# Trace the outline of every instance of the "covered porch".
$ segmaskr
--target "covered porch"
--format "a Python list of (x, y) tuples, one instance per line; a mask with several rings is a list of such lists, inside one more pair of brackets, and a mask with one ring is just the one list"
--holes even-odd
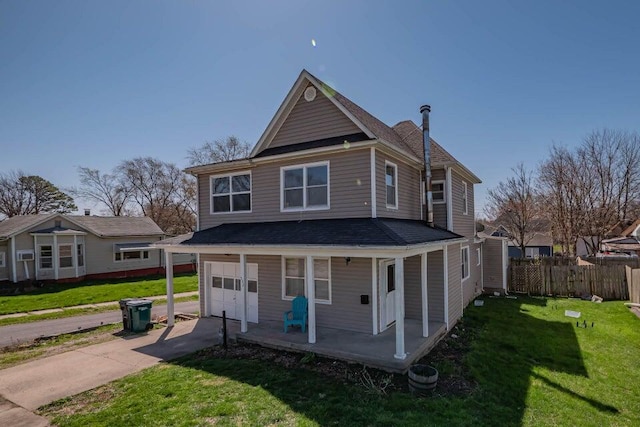
[[(447, 256), (450, 245), (460, 246), (461, 237), (452, 233), (428, 227), (421, 222), (402, 220), (353, 219), (344, 221), (330, 220), (259, 224), (228, 224), (199, 232), (181, 241), (160, 243), (166, 254), (168, 314), (171, 323), (173, 307), (173, 274), (171, 269), (173, 253), (199, 253), (201, 312), (203, 316), (223, 315), (216, 294), (232, 295), (226, 316), (239, 320), (238, 340), (267, 346), (311, 352), (402, 373), (413, 362), (430, 350), (449, 327), (449, 269), (451, 260)], [(306, 331), (283, 332), (283, 313), (291, 308), (291, 300), (297, 295), (307, 297)], [(333, 239), (339, 244), (326, 243)]]

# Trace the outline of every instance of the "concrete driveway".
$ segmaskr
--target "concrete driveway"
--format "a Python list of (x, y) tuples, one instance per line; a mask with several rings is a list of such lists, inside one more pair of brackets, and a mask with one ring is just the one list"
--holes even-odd
[[(0, 371), (0, 395), (7, 400), (30, 411), (59, 399), (77, 394), (94, 388), (156, 364), (162, 361), (174, 359), (218, 343), (221, 320), (217, 318), (203, 318), (198, 320), (179, 322), (172, 328), (155, 329), (147, 333), (94, 345), (26, 363)], [(230, 322), (231, 333), (237, 328), (236, 322)], [(16, 408), (7, 403), (6, 410), (15, 412)], [(3, 417), (2, 405), (0, 405), (0, 420), (7, 422)], [(19, 419), (17, 417), (12, 423), (3, 425), (18, 425)], [(10, 415), (5, 411), (4, 416)]]

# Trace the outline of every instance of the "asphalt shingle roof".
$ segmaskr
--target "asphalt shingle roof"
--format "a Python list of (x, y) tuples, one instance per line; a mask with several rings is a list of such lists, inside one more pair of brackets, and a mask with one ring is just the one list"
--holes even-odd
[(425, 222), (414, 220), (379, 218), (348, 218), (346, 219), (331, 219), (250, 223), (229, 223), (193, 233), (192, 237), (186, 236), (180, 239), (157, 242), (158, 244), (211, 245), (221, 244), (230, 245), (300, 245), (335, 246), (402, 246), (448, 240), (463, 237), (447, 230), (427, 226)]

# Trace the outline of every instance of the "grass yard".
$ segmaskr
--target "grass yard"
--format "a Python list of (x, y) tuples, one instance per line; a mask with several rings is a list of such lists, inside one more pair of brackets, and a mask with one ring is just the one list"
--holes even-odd
[[(88, 281), (70, 284), (49, 284), (37, 290), (22, 295), (0, 296), (0, 315), (38, 310), (67, 307), (86, 304), (114, 301), (129, 297), (141, 297), (161, 295), (166, 294), (166, 279), (162, 276), (152, 278), (139, 278), (112, 280)], [(186, 275), (177, 275), (174, 279), (174, 293), (196, 291), (198, 287), (196, 273)]]
[[(441, 380), (435, 392), (426, 398), (413, 397), (403, 385), (389, 388), (386, 393), (376, 392), (377, 387), (364, 387), (350, 375), (328, 376), (314, 371), (318, 359), (301, 355), (292, 363), (285, 355), (262, 359), (256, 355), (227, 357), (218, 349), (206, 350), (168, 364), (162, 364), (88, 392), (42, 407), (39, 412), (58, 426), (113, 425), (157, 426), (224, 425), (363, 425), (469, 426), (473, 425), (526, 426), (629, 426), (640, 425), (640, 370), (638, 366), (640, 346), (640, 321), (619, 302), (598, 304), (577, 300), (521, 298), (516, 300), (486, 298), (484, 307), (468, 307), (464, 318), (452, 332), (425, 360), (439, 368)], [(576, 328), (576, 320), (563, 316), (566, 309), (583, 312), (580, 321), (587, 320), (588, 328)], [(350, 369), (344, 364), (336, 364), (335, 371)], [(462, 382), (466, 387), (453, 387)]]

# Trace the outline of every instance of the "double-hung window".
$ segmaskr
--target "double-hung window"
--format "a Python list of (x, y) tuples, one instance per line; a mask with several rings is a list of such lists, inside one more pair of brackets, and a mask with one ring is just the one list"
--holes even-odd
[[(283, 258), (283, 284), (282, 295), (283, 299), (289, 300), (299, 296), (306, 296), (305, 275), (305, 258)], [(313, 267), (315, 296), (316, 302), (320, 303), (331, 304), (331, 299), (330, 258), (315, 258)]]
[(468, 187), (467, 183), (463, 181), (462, 184), (462, 204), (463, 214), (466, 215), (468, 214)]
[(69, 244), (62, 244), (58, 246), (58, 250), (59, 268), (66, 268), (73, 267), (73, 245)]
[(53, 249), (51, 245), (41, 245), (39, 248), (39, 269), (49, 269), (53, 268)]
[(244, 172), (242, 173), (219, 176), (213, 176), (210, 178), (211, 192), (211, 214), (235, 212), (251, 212), (251, 174)]
[(77, 265), (80, 267), (84, 266), (84, 244), (82, 243), (78, 243), (77, 246)]
[(469, 258), (469, 248), (470, 247), (466, 246), (461, 248), (461, 270), (462, 280), (464, 280), (468, 278), (470, 274), (470, 270), (469, 269), (470, 265)]
[(398, 187), (397, 182), (398, 180), (397, 165), (387, 161), (385, 164), (385, 173), (386, 195), (386, 204), (387, 208), (398, 209)]
[(322, 162), (303, 165), (290, 166), (281, 168), (281, 211), (317, 210), (329, 208), (329, 162)]
[(6, 267), (6, 263), (5, 252), (0, 252), (0, 268), (4, 268)]
[(445, 181), (432, 181), (432, 199), (434, 204), (439, 204), (446, 203)]

